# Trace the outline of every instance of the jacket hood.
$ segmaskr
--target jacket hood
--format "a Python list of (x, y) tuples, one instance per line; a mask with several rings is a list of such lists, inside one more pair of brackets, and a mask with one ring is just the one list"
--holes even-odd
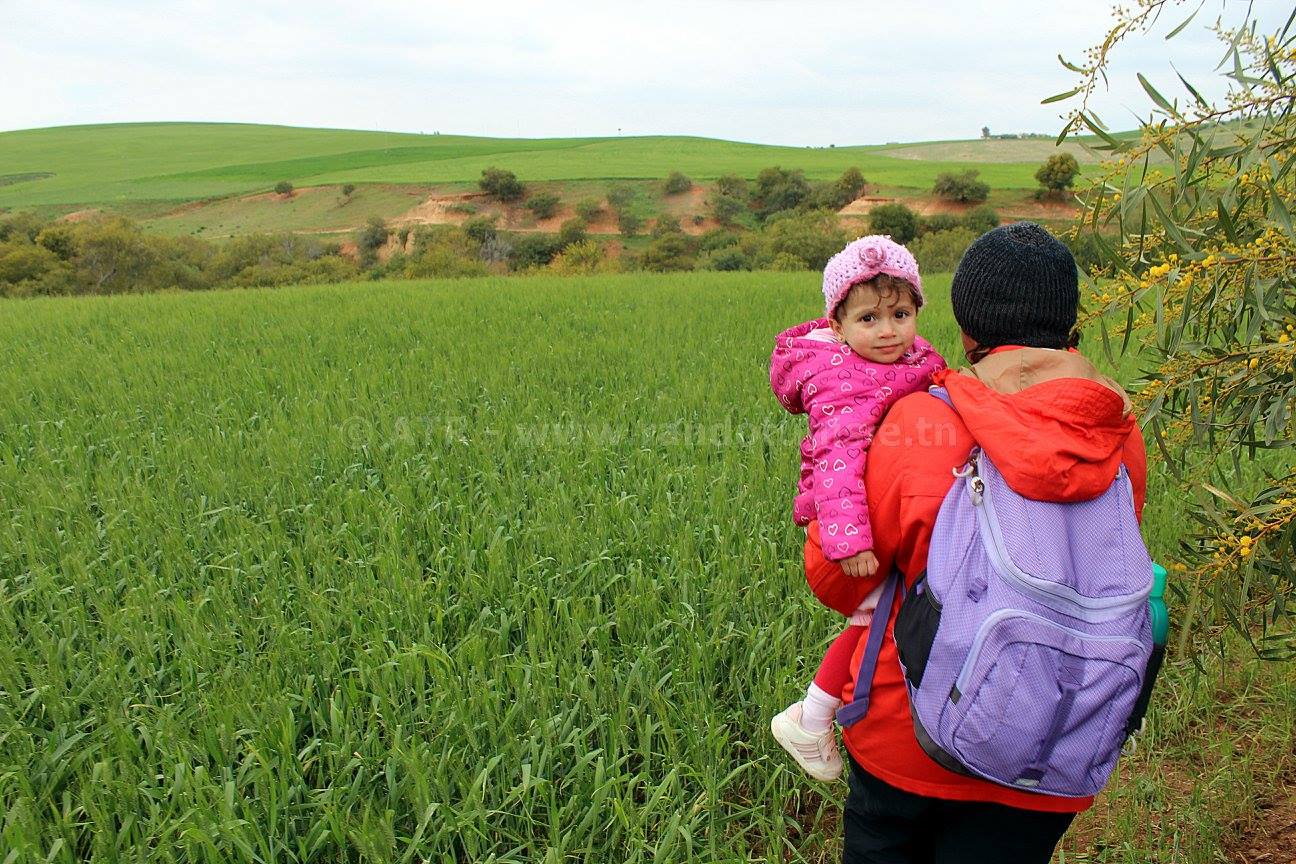
[(933, 380), (946, 387), (955, 408), (979, 446), (985, 451), (1013, 490), (1028, 498), (1053, 501), (1082, 501), (1096, 497), (1109, 487), (1121, 464), (1125, 444), (1136, 425), (1129, 399), (1117, 383), (1099, 372), (1092, 363), (1076, 352), (1036, 348), (998, 350), (968, 369), (938, 373)]

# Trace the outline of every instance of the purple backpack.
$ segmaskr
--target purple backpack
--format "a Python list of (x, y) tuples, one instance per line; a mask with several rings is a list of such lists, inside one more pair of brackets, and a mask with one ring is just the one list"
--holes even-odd
[[(942, 503), (932, 534), (927, 569), (908, 590), (893, 630), (908, 689), (915, 733), (924, 751), (945, 768), (1023, 790), (1066, 797), (1092, 796), (1104, 787), (1126, 739), (1143, 719), (1134, 716), (1136, 702), (1153, 677), (1147, 673), (1154, 643), (1148, 602), (1153, 580), (1152, 563), (1137, 525), (1131, 483), (1123, 465), (1104, 494), (1085, 502), (1065, 503), (1026, 499), (1012, 490), (984, 452), (975, 448)], [(890, 609), (904, 577), (893, 571), (877, 608), (856, 681), (871, 683)], [(858, 721), (868, 710), (868, 683), (837, 715), (843, 727)], [(945, 390), (933, 387), (932, 394), (950, 403)]]

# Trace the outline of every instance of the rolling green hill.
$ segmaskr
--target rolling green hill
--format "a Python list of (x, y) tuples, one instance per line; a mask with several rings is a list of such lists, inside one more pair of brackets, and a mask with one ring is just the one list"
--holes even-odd
[[(149, 123), (60, 127), (0, 133), (0, 208), (99, 206), (119, 207), (144, 202), (175, 203), (256, 192), (285, 179), (299, 186), (352, 183), (417, 184), (474, 182), (490, 164), (508, 168), (527, 181), (662, 177), (676, 169), (703, 180), (730, 173), (751, 177), (769, 165), (800, 168), (812, 179), (829, 179), (851, 165), (860, 167), (872, 183), (895, 187), (927, 188), (938, 172), (975, 167), (995, 189), (1033, 189), (1033, 172), (1053, 148), (1049, 141), (976, 141), (827, 148), (783, 147), (679, 136), (600, 138), (511, 139), (211, 123)], [(1074, 148), (1082, 163), (1086, 154)]]

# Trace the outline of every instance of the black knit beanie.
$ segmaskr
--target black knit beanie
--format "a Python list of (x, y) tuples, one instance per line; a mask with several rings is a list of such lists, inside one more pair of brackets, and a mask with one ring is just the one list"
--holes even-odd
[(1028, 222), (1018, 222), (992, 229), (973, 242), (963, 255), (952, 280), (951, 299), (954, 316), (962, 331), (982, 346), (1018, 345), (1051, 348), (1067, 348), (1076, 320), (1079, 294), (1076, 262), (1068, 248), (1039, 225)]

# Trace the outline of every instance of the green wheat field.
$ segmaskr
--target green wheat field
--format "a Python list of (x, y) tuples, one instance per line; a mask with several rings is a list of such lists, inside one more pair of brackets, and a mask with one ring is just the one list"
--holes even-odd
[[(791, 503), (803, 419), (784, 415), (769, 391), (766, 362), (776, 332), (817, 313), (818, 275), (761, 273), (411, 282), (0, 303), (0, 835), (0, 862), (835, 861), (844, 785), (824, 786), (801, 777), (768, 736), (768, 718), (796, 696), (840, 620), (815, 604), (804, 585)], [(1296, 683), (1274, 665), (1206, 659), (1201, 669), (1177, 660), (1163, 676), (1148, 732), (1099, 803), (1068, 835), (1058, 861), (1210, 862), (1282, 771), (1290, 771)], [(1172, 560), (1178, 510), (1155, 458), (1145, 532), (1157, 557)], [(952, 359), (958, 335), (948, 312), (948, 277), (932, 276), (919, 329)], [(1131, 358), (1113, 371), (1129, 381), (1139, 367)]]

